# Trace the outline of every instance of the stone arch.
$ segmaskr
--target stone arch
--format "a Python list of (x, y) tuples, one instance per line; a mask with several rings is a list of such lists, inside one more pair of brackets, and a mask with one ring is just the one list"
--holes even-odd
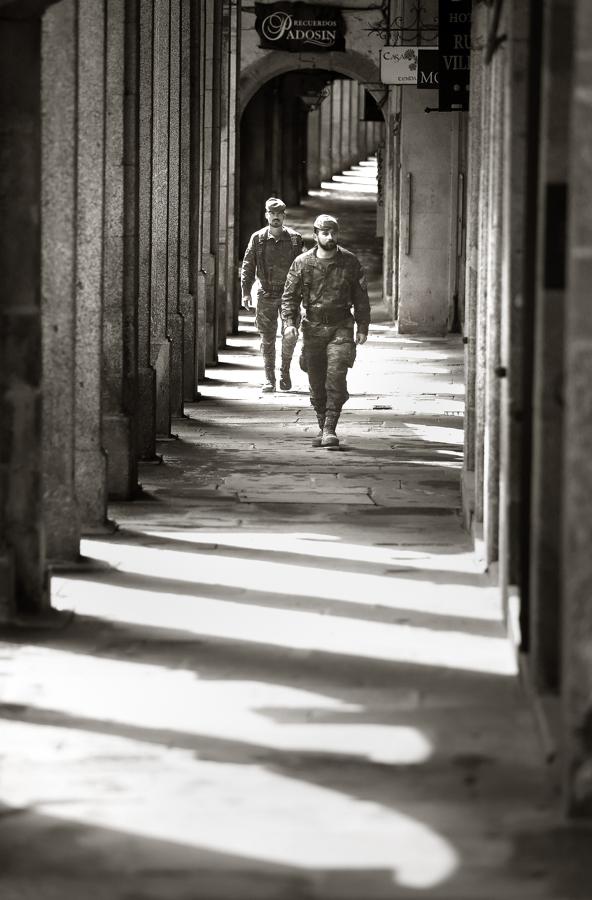
[(241, 116), (248, 103), (261, 87), (276, 76), (292, 71), (318, 69), (333, 71), (362, 83), (375, 98), (380, 108), (386, 96), (385, 86), (381, 83), (378, 66), (366, 56), (355, 51), (325, 53), (321, 54), (305, 53), (293, 53), (273, 50), (269, 52), (245, 68), (240, 77), (239, 87)]

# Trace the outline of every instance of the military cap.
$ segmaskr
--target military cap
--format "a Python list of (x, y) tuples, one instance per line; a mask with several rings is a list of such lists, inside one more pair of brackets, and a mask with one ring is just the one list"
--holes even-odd
[(322, 229), (331, 227), (338, 228), (338, 224), (337, 219), (330, 215), (326, 214), (320, 214), (315, 220), (313, 224), (313, 229)]
[(284, 212), (286, 208), (286, 204), (279, 198), (272, 197), (267, 200), (265, 204), (265, 208), (267, 212), (276, 211)]

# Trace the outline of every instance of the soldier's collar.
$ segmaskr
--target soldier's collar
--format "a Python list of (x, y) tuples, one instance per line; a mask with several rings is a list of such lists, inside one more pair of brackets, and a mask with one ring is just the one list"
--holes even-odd
[(266, 239), (269, 240), (269, 239), (280, 240), (284, 238), (288, 233), (287, 229), (282, 225), (281, 233), (277, 239), (271, 232), (269, 224), (266, 228)]

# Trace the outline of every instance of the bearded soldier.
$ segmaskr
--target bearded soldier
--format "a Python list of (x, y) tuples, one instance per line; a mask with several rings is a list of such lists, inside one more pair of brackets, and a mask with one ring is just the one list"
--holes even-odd
[(301, 305), (304, 310), (302, 325), (303, 348), (300, 363), (308, 375), (311, 403), (316, 413), (320, 430), (312, 445), (335, 449), (340, 445), (335, 431), (342, 407), (349, 397), (346, 381), (348, 368), (354, 364), (357, 344), (365, 343), (370, 322), (370, 307), (364, 270), (355, 255), (337, 244), (338, 224), (334, 217), (324, 214), (318, 216), (312, 225), (317, 246), (298, 256), (289, 270), (281, 302), (281, 313), (285, 334), (297, 339)]
[[(270, 197), (265, 203), (265, 217), (269, 225), (252, 234), (244, 256), (241, 272), (241, 287), (244, 306), (250, 306), (250, 294), (255, 278), (259, 278), (260, 286), (257, 296), (256, 326), (260, 335), (265, 374), (264, 392), (274, 392), (276, 383), (275, 369), (276, 349), (276, 336), (280, 303), (287, 273), (294, 259), (303, 251), (304, 246), (301, 234), (284, 225), (286, 207), (282, 200)], [(280, 390), (287, 391), (291, 390), (290, 366), (298, 334), (287, 334), (282, 327), (282, 348)]]

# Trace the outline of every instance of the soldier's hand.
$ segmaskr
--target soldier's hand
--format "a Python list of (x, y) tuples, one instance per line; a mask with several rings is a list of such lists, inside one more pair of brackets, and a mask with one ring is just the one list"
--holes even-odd
[(292, 325), (289, 325), (285, 327), (284, 331), (284, 335), (289, 336), (296, 338), (297, 338), (298, 334), (298, 331), (296, 327)]
[(358, 332), (356, 336), (356, 344), (360, 345), (365, 343), (367, 339), (367, 334)]

